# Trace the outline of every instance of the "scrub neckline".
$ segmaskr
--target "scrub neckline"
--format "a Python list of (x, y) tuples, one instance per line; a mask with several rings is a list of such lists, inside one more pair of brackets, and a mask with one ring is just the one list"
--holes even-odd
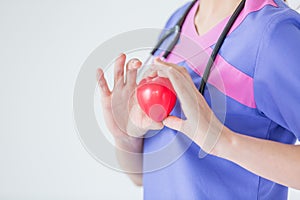
[(195, 19), (199, 6), (199, 2), (201, 1), (197, 1), (187, 16), (182, 29), (187, 31), (183, 31), (186, 35), (188, 37), (192, 39), (196, 42), (201, 45), (203, 49), (205, 49), (215, 44), (220, 35), (222, 31), (226, 25), (231, 15), (226, 17), (218, 22), (217, 24), (203, 34), (200, 35), (197, 30), (195, 23)]

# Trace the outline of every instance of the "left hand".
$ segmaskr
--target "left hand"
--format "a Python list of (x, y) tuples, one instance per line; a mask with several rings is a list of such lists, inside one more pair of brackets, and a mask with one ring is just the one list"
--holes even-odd
[(185, 68), (171, 63), (164, 62), (157, 58), (154, 62), (152, 69), (159, 76), (169, 78), (169, 79), (173, 86), (181, 105), (182, 110), (186, 116), (185, 120), (174, 116), (170, 116), (166, 118), (163, 122), (164, 125), (168, 127), (181, 132), (186, 135), (202, 148), (206, 153), (213, 153), (214, 146), (217, 144), (218, 140), (222, 133), (224, 126), (217, 118), (209, 106), (204, 98), (199, 92), (195, 86), (189, 74)]

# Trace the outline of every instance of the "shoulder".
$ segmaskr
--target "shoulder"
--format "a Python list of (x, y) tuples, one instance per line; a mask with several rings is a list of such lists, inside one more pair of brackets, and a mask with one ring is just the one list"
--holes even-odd
[(288, 65), (290, 70), (292, 68), (298, 69), (299, 57), (296, 52), (298, 52), (300, 48), (300, 15), (295, 11), (291, 9), (286, 6), (276, 7), (274, 11), (268, 16), (268, 20), (265, 24), (262, 33), (257, 54), (255, 70), (256, 74), (263, 69), (275, 71), (277, 70), (281, 71), (285, 69)]
[(300, 28), (300, 14), (293, 10), (289, 8), (281, 8), (283, 9), (278, 9), (278, 11), (274, 13), (268, 24), (268, 27), (271, 28), (276, 28), (280, 26), (285, 25), (294, 26)]
[[(248, 7), (246, 6), (247, 15), (244, 20), (247, 25), (251, 24), (250, 28), (255, 31), (257, 36), (260, 38), (265, 37), (273, 33), (274, 30), (278, 28), (284, 28), (281, 26), (294, 26), (299, 28), (300, 20), (300, 14), (293, 10), (280, 0), (270, 0), (266, 1), (262, 0), (258, 0), (257, 3), (249, 3)], [(255, 1), (257, 0), (252, 0)]]
[(271, 119), (282, 126), (295, 133), (298, 133), (298, 138), (300, 138), (300, 124), (295, 122), (300, 116), (300, 112), (295, 110), (295, 108), (299, 108), (300, 104), (299, 103), (300, 94), (299, 90), (300, 82), (299, 76), (300, 72), (299, 64), (300, 62), (299, 52), (300, 46), (300, 14), (285, 6), (271, 8), (273, 9), (273, 12), (266, 17), (270, 17), (265, 25), (263, 33), (260, 39), (260, 43), (256, 60), (254, 79), (254, 94), (257, 108), (264, 113)]
[[(257, 54), (257, 63), (263, 62), (264, 63), (269, 59), (280, 59), (273, 56), (280, 55), (284, 55), (288, 54), (292, 50), (296, 50), (300, 48), (300, 14), (290, 8), (284, 4), (280, 4), (276, 6), (270, 6), (263, 11), (265, 12), (260, 15), (265, 18), (265, 19), (261, 26), (262, 27), (261, 32)], [(295, 59), (297, 58), (290, 53), (290, 59)]]
[(281, 32), (288, 28), (290, 32), (291, 31), (300, 31), (300, 14), (285, 5), (278, 5), (277, 7), (273, 7), (269, 8), (270, 12), (266, 14), (266, 18), (268, 19), (266, 22), (265, 26), (264, 35), (263, 34), (264, 39), (273, 38), (274, 36), (278, 37), (279, 36), (285, 39), (288, 39), (285, 34), (277, 35), (275, 34)]
[(270, 56), (275, 56), (276, 54), (283, 55), (287, 53), (291, 50), (295, 50), (300, 49), (300, 14), (293, 10), (287, 7), (274, 8), (277, 9), (270, 15), (268, 20), (264, 27), (259, 47), (257, 59), (262, 58), (266, 59)]

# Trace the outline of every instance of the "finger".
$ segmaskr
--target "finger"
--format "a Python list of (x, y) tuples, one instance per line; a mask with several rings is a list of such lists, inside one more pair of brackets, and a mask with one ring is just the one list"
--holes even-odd
[(183, 111), (187, 116), (185, 117), (188, 117), (189, 113), (192, 113), (194, 108), (190, 108), (192, 107), (190, 106), (197, 105), (198, 90), (195, 90), (195, 87), (193, 82), (191, 82), (188, 80), (181, 74), (171, 69), (169, 69), (167, 73), (170, 81), (172, 85), (181, 104)]
[(157, 71), (150, 71), (148, 75), (147, 73), (147, 76), (152, 78), (158, 76), (158, 75)]
[(171, 128), (171, 129), (183, 132), (183, 128), (184, 120), (181, 119), (177, 117), (174, 116), (171, 116), (167, 117), (167, 118), (163, 120), (163, 124), (167, 127)]
[[(154, 61), (154, 63), (157, 65), (154, 65), (154, 68), (159, 71), (159, 75), (167, 77), (169, 76), (168, 73), (170, 73), (170, 72), (175, 75), (175, 74), (178, 76), (185, 76), (183, 77), (187, 79), (184, 81), (188, 81), (191, 84), (192, 88), (196, 89), (198, 91), (194, 84), (194, 83), (191, 77), (186, 68), (172, 63), (168, 63), (163, 61), (159, 58), (156, 58)], [(186, 84), (184, 85), (189, 85), (187, 84)]]
[(116, 86), (119, 82), (124, 83), (124, 68), (126, 59), (126, 55), (125, 54), (121, 54), (116, 60), (114, 66), (114, 87), (116, 87)]
[(134, 85), (136, 84), (137, 70), (141, 67), (142, 63), (137, 59), (132, 59), (127, 63), (126, 68), (126, 84), (130, 85)]
[(180, 66), (172, 63), (170, 63), (163, 61), (159, 58), (155, 58), (154, 60), (154, 64), (157, 66), (162, 66), (166, 68), (167, 71), (167, 68), (171, 68), (177, 71), (183, 75), (188, 79), (192, 81), (192, 80), (188, 72), (185, 67)]
[(108, 86), (106, 79), (105, 79), (103, 70), (100, 68), (98, 68), (97, 71), (97, 80), (100, 90), (101, 96), (109, 96), (111, 93)]
[(170, 67), (160, 66), (162, 65), (157, 65), (156, 67), (158, 71), (159, 76), (161, 76), (165, 77), (169, 79), (172, 85), (181, 104), (182, 109), (186, 116), (186, 117), (191, 116), (189, 115), (194, 112), (191, 108), (191, 105), (196, 105), (197, 103), (198, 91), (195, 86), (192, 80), (191, 79), (187, 79), (183, 74), (174, 68)]
[(158, 76), (158, 74), (157, 70), (156, 70), (152, 67), (151, 67), (146, 71), (145, 72), (143, 75), (143, 78), (150, 77), (152, 78)]
[(170, 67), (171, 66), (175, 68), (179, 68), (179, 66), (172, 63), (170, 63), (163, 61), (158, 57), (155, 58), (153, 64), (154, 62), (154, 66), (157, 65), (161, 65), (166, 67)]
[[(184, 68), (184, 70), (182, 69), (183, 67), (178, 66), (174, 64), (164, 62), (157, 58), (155, 61), (156, 65), (153, 66), (153, 69), (157, 70), (159, 76), (169, 78), (174, 88), (177, 95), (184, 97), (182, 100), (185, 99), (190, 98), (190, 96), (185, 97), (181, 94), (187, 94), (192, 90), (190, 89), (195, 87), (195, 86), (192, 80), (189, 75)], [(185, 76), (186, 72), (188, 74)], [(189, 78), (186, 77), (188, 76)]]

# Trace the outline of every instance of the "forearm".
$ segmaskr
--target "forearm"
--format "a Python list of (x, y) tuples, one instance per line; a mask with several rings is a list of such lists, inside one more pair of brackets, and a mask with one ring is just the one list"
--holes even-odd
[(141, 138), (137, 138), (129, 137), (131, 138), (125, 140), (117, 138), (115, 139), (116, 145), (116, 155), (121, 168), (125, 172), (126, 172), (129, 177), (134, 183), (134, 184), (138, 186), (142, 186), (142, 180), (143, 174), (142, 176), (143, 164), (143, 139)]
[(225, 127), (218, 142), (214, 149), (213, 154), (231, 161), (260, 176), (286, 186), (291, 187), (296, 189), (300, 189), (300, 146), (284, 144), (272, 141), (255, 138), (235, 133), (226, 128)]

